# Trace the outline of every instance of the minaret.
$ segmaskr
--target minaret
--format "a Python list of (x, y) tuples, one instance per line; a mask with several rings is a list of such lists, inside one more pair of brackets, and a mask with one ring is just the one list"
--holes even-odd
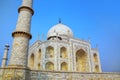
[(1, 67), (4, 68), (6, 66), (7, 62), (8, 57), (7, 59), (8, 55), (9, 45), (7, 43), (5, 46), (4, 55), (2, 59), (2, 63)]
[(32, 37), (30, 33), (31, 18), (34, 13), (33, 9), (32, 8), (33, 0), (21, 0), (23, 1), (22, 6), (18, 9), (19, 15), (16, 27), (16, 30), (12, 33), (13, 41), (11, 53), (10, 61), (8, 66), (10, 67), (11, 66), (21, 67), (26, 68), (27, 66), (27, 59), (28, 53), (29, 41)]

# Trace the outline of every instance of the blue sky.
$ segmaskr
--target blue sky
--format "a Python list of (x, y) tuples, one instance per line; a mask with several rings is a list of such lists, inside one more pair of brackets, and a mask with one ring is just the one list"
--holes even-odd
[[(49, 29), (54, 25), (58, 23), (58, 19), (60, 18), (62, 19), (62, 23), (67, 25), (71, 28), (74, 33), (74, 36), (78, 38), (88, 40), (89, 37), (91, 41), (91, 45), (93, 48), (97, 46), (95, 45), (98, 44), (99, 51), (100, 53), (100, 57), (101, 61), (102, 69), (104, 72), (120, 72), (120, 4), (120, 0), (46, 0), (48, 1), (42, 0), (34, 0), (33, 8), (35, 12), (35, 13), (32, 18), (31, 29), (31, 33), (33, 37), (30, 42), (30, 44), (34, 43), (37, 39), (38, 34), (40, 34), (40, 40), (43, 33), (46, 36)], [(9, 43), (11, 47), (13, 38), (12, 40), (11, 34), (15, 29), (17, 21), (18, 15), (18, 11), (17, 13), (18, 8), (21, 4), (22, 0), (0, 0), (0, 47), (0, 62), (1, 62), (4, 50), (4, 45), (7, 43)], [(10, 53), (11, 49), (9, 52), (9, 56), (10, 54)]]

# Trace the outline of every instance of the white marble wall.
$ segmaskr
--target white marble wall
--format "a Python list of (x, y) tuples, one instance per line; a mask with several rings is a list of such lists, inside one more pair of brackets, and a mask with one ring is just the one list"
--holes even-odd
[[(91, 47), (90, 43), (82, 40), (72, 39), (70, 39), (66, 41), (62, 40), (64, 41), (60, 40), (49, 40), (42, 42), (38, 45), (37, 42), (35, 42), (36, 44), (33, 45), (34, 47), (30, 46), (32, 47), (29, 50), (29, 55), (28, 60), (30, 59), (30, 55), (33, 53), (36, 53), (35, 56), (37, 55), (39, 49), (41, 49), (41, 53), (42, 53), (41, 55), (42, 57), (40, 61), (41, 65), (41, 70), (45, 70), (45, 64), (48, 62), (52, 62), (54, 65), (54, 70), (57, 71), (62, 71), (60, 70), (61, 68), (61, 64), (62, 62), (66, 62), (68, 65), (68, 71), (76, 71), (76, 54), (77, 50), (82, 49), (87, 53), (87, 72), (93, 72), (94, 70), (93, 65), (94, 67), (93, 58), (92, 60), (93, 56), (92, 55), (94, 50), (91, 49)], [(48, 46), (52, 46), (54, 49), (54, 57), (52, 58), (45, 58), (46, 49)], [(67, 57), (66, 59), (60, 58), (60, 49), (61, 47), (65, 47), (67, 50)], [(36, 61), (34, 66), (37, 66), (38, 62), (39, 61)], [(100, 59), (99, 62), (100, 63), (98, 63), (101, 71)], [(35, 70), (37, 70), (37, 67), (34, 67)], [(34, 45), (38, 46), (39, 47), (35, 47), (36, 46)], [(97, 53), (98, 55), (98, 52), (96, 49)], [(99, 54), (98, 57), (99, 59)]]

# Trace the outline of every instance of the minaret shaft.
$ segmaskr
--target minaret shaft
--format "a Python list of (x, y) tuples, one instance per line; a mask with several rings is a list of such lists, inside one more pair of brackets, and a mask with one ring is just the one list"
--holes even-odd
[(21, 8), (21, 12), (20, 10), (18, 21), (16, 27), (16, 31), (21, 31), (28, 32), (29, 34), (30, 30), (31, 18), (32, 14), (28, 11), (25, 11), (28, 9), (24, 9), (22, 10)]
[(33, 0), (22, 0), (23, 2), (22, 1), (22, 6), (26, 6), (30, 8), (32, 8)]
[(18, 66), (27, 67), (27, 60), (28, 52), (29, 42), (29, 38), (30, 40), (32, 36), (31, 36), (30, 32), (31, 18), (34, 12), (32, 8), (32, 2), (34, 1), (30, 0), (23, 0), (22, 6), (18, 9), (19, 15), (16, 27), (16, 29), (12, 34), (13, 38), (14, 38), (12, 46), (11, 55), (10, 59), (9, 66)]
[(7, 59), (8, 55), (9, 45), (5, 45), (4, 55), (2, 59), (2, 63), (1, 67), (4, 68), (6, 66), (7, 62), (8, 57)]

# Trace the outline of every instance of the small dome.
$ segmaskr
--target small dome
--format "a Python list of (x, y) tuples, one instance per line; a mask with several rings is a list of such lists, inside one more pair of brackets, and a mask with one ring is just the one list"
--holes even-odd
[(71, 29), (67, 26), (61, 23), (58, 23), (58, 24), (54, 26), (51, 28), (50, 29), (48, 32), (47, 37), (48, 38), (52, 36), (62, 36), (73, 37), (73, 33)]

